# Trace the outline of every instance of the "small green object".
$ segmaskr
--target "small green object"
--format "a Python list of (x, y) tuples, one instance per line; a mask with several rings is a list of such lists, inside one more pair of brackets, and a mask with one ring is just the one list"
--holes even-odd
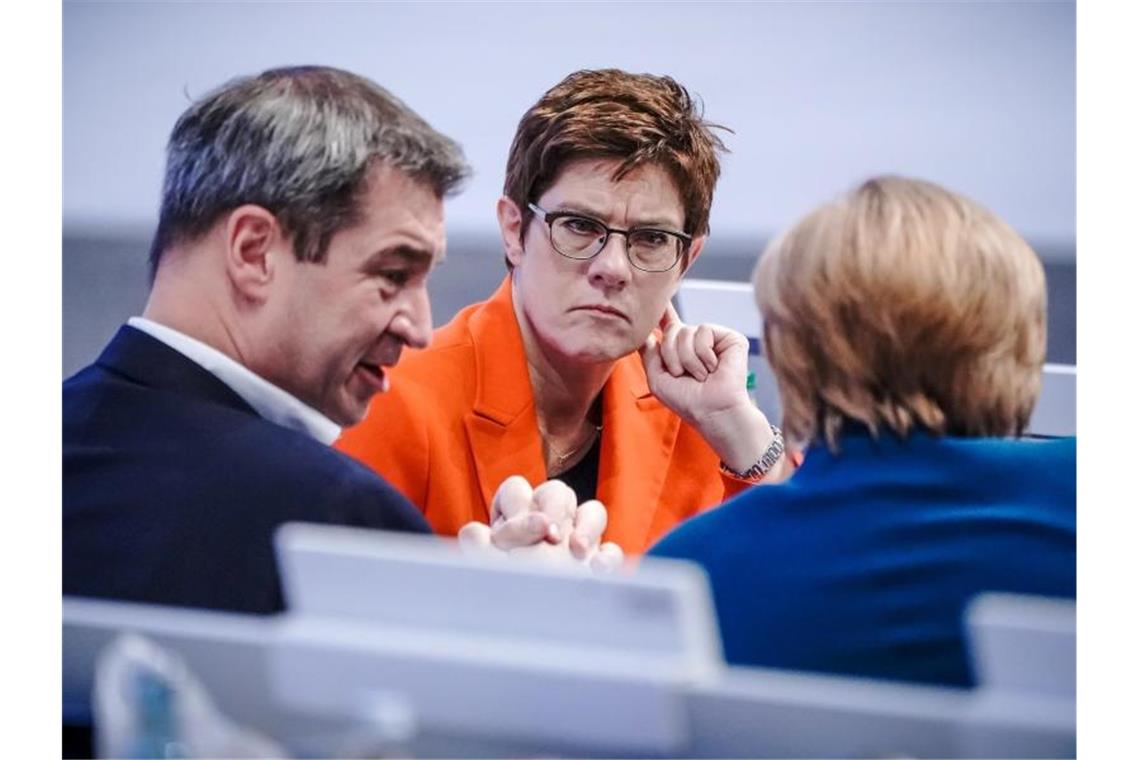
[(756, 376), (754, 371), (749, 371), (747, 376), (746, 385), (746, 389), (750, 391), (754, 390), (756, 386)]

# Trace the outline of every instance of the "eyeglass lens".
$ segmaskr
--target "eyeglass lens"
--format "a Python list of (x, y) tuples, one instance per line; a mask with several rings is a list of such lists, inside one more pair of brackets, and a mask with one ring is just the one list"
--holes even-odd
[[(671, 268), (680, 256), (682, 243), (681, 239), (664, 231), (645, 228), (631, 230), (624, 234), (629, 257), (636, 267), (650, 271), (663, 271)], [(551, 224), (551, 239), (554, 246), (563, 255), (573, 258), (590, 258), (600, 252), (607, 240), (607, 229), (596, 221), (581, 217), (560, 217)]]

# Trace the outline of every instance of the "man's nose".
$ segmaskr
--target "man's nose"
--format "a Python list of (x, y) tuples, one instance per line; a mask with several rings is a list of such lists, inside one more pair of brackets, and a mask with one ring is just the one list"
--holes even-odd
[(426, 287), (418, 287), (406, 293), (404, 301), (392, 324), (391, 330), (397, 334), (408, 346), (415, 348), (425, 348), (429, 343), (433, 326), (430, 305), (430, 301)]

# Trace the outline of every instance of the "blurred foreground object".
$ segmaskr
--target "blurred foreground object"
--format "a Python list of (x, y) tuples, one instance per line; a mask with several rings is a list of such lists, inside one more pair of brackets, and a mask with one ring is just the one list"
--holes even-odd
[(127, 634), (120, 636), (102, 651), (96, 664), (94, 706), (98, 756), (110, 758), (200, 758), (214, 757), (253, 758), (285, 757), (286, 753), (279, 745), (256, 732), (236, 724), (219, 711), (206, 689), (178, 656), (137, 635)]
[[(635, 574), (596, 575), (508, 558), (470, 557), (441, 541), (317, 526), (279, 536), (289, 612), (269, 618), (67, 598), (64, 602), (64, 697), (89, 696), (92, 662), (120, 631), (133, 630), (180, 655), (231, 718), (273, 737), (296, 756), (346, 756), (396, 746), (419, 757), (591, 756), (758, 757), (878, 756), (953, 757), (1069, 757), (1075, 753), (1075, 714), (1073, 692), (1025, 679), (1017, 689), (1000, 676), (1002, 660), (1016, 655), (1022, 672), (1042, 664), (1016, 636), (1042, 626), (1002, 612), (998, 633), (1013, 646), (970, 648), (986, 661), (975, 689), (955, 689), (769, 669), (726, 666), (722, 660), (708, 587), (696, 566), (645, 559)], [(1075, 660), (1074, 637), (1060, 637), (1044, 667), (1061, 672)], [(971, 640), (983, 629), (970, 622)]]

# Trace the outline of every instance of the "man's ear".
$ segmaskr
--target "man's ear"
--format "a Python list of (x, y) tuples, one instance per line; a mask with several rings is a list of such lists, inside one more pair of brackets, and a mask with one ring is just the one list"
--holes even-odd
[(690, 245), (685, 267), (681, 274), (684, 275), (689, 270), (700, 254), (707, 239), (707, 235), (702, 235), (693, 239)]
[(523, 233), (522, 224), (522, 213), (514, 201), (504, 195), (498, 201), (496, 207), (497, 216), (503, 241), (504, 249), (507, 260), (514, 266), (518, 266), (522, 262), (523, 252), (522, 237)]
[(274, 215), (262, 206), (247, 204), (230, 211), (225, 222), (226, 270), (230, 280), (237, 291), (247, 298), (254, 300), (264, 300), (267, 289), (275, 275), (279, 257), (283, 250), (288, 253), (288, 244)]

